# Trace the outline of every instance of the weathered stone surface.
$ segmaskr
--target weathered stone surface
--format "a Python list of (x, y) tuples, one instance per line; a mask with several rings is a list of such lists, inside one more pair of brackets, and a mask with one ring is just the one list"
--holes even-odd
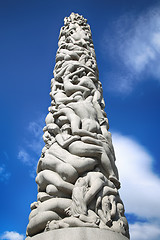
[(127, 240), (128, 238), (116, 232), (113, 232), (109, 230), (100, 229), (84, 227), (80, 227), (82, 228), (69, 228), (56, 230), (42, 233), (30, 238), (30, 237), (25, 240), (29, 240), (71, 240), (95, 240), (99, 239), (108, 240)]
[[(94, 48), (91, 35), (90, 27), (82, 16), (72, 13), (69, 17), (64, 19), (64, 25), (61, 29), (60, 33), (55, 67), (53, 72), (55, 77), (51, 81), (51, 90), (50, 95), (52, 100), (49, 108), (49, 112), (45, 120), (47, 125), (43, 128), (44, 133), (43, 138), (45, 145), (38, 163), (36, 182), (38, 185), (37, 201), (31, 204), (31, 211), (27, 228), (27, 233), (28, 239), (38, 240), (43, 239), (93, 239), (122, 239), (129, 238), (128, 224), (124, 212), (124, 206), (118, 192), (120, 185), (118, 171), (115, 162), (116, 161), (111, 134), (108, 130), (109, 128), (107, 116), (104, 110), (105, 105), (104, 101), (102, 88), (99, 77)], [(59, 228), (64, 228), (60, 230), (55, 230)]]

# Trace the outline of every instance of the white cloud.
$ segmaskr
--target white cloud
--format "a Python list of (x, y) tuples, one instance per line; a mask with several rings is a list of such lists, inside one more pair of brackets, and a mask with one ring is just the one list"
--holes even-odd
[(43, 132), (42, 129), (42, 127), (40, 123), (35, 121), (33, 121), (29, 123), (28, 130), (36, 137), (41, 137)]
[(120, 175), (120, 179), (122, 187), (120, 191), (122, 198), (124, 202), (127, 213), (132, 213), (140, 217), (151, 219), (160, 219), (160, 187), (159, 189), (160, 183), (160, 179), (152, 170), (152, 164), (154, 160), (150, 153), (141, 145), (137, 141), (130, 137), (124, 136), (117, 133), (113, 133), (113, 143), (115, 148), (116, 158), (116, 162)]
[(27, 165), (31, 165), (32, 163), (32, 159), (28, 152), (26, 150), (22, 149), (21, 149), (18, 154), (18, 159), (20, 160)]
[[(121, 134), (115, 132), (113, 135), (113, 144), (115, 149), (116, 157), (116, 164), (118, 168), (120, 176), (120, 180), (121, 184), (120, 194), (125, 206), (126, 213), (135, 215), (139, 221), (129, 225), (130, 227), (130, 234), (132, 240), (160, 240), (160, 227), (159, 229), (160, 221), (160, 187), (160, 178), (153, 172), (152, 168), (153, 158), (146, 148), (136, 141), (133, 137), (125, 136)], [(145, 222), (140, 222), (141, 219), (145, 220)]]
[(0, 180), (1, 182), (5, 182), (9, 179), (11, 175), (6, 169), (5, 163), (4, 165), (3, 163), (0, 167)]
[(18, 148), (20, 149), (17, 156), (19, 160), (21, 160), (24, 164), (29, 166), (30, 167), (29, 172), (30, 177), (35, 178), (37, 165), (39, 157), (40, 157), (41, 151), (44, 145), (43, 139), (42, 138), (43, 130), (43, 126), (44, 118), (42, 113), (42, 117), (37, 119), (37, 121), (31, 121), (28, 125), (26, 133), (27, 136), (23, 142), (23, 147), (21, 146)]
[(34, 153), (39, 154), (40, 154), (41, 151), (44, 145), (43, 138), (42, 140), (43, 130), (43, 126), (44, 118), (42, 113), (42, 118), (38, 119), (36, 120), (38, 121), (31, 121), (28, 126), (28, 131), (29, 135), (27, 139), (26, 138), (26, 143), (27, 147), (29, 147)]
[(26, 140), (27, 144), (27, 147), (31, 150), (36, 154), (40, 154), (42, 149), (44, 145), (43, 139), (42, 138), (42, 134), (41, 137), (33, 139), (35, 138), (30, 139), (32, 140)]
[(134, 88), (138, 81), (143, 81), (149, 76), (159, 81), (160, 81), (160, 71), (159, 67), (160, 55), (160, 6), (158, 5), (149, 9), (148, 9), (139, 16), (134, 15), (131, 13), (121, 17), (118, 21), (113, 24), (112, 29), (112, 33), (108, 34), (105, 34), (104, 47), (111, 55), (114, 59), (115, 64), (119, 65), (119, 70), (114, 68), (114, 71), (117, 71), (118, 78), (114, 79), (114, 75), (112, 71), (108, 74), (108, 78), (112, 78), (112, 90), (121, 92), (126, 93), (130, 92)]
[(134, 240), (159, 240), (160, 238), (160, 229), (158, 224), (148, 223), (137, 223), (133, 224), (130, 224), (130, 231), (131, 239)]
[(37, 153), (37, 158), (33, 157), (33, 153), (30, 153), (25, 150), (22, 147), (18, 153), (18, 156), (17, 156), (20, 161), (21, 161), (26, 165), (30, 167), (29, 171), (29, 175), (31, 178), (35, 178), (36, 174), (36, 171), (38, 159), (38, 155)]
[(7, 231), (5, 232), (1, 235), (0, 239), (5, 240), (24, 240), (25, 237), (23, 237), (25, 236), (14, 231)]
[(151, 74), (155, 76), (155, 70), (159, 72), (158, 68), (155, 64), (154, 68), (154, 72), (152, 68), (154, 63), (159, 61), (160, 58), (159, 53), (159, 41), (158, 39), (160, 31), (160, 22), (159, 24), (160, 19), (159, 8), (157, 9), (151, 9), (138, 18), (133, 25), (133, 27), (126, 32), (124, 32), (124, 36), (125, 40), (119, 49), (120, 56), (125, 64), (132, 71), (134, 71), (139, 74), (147, 70)]

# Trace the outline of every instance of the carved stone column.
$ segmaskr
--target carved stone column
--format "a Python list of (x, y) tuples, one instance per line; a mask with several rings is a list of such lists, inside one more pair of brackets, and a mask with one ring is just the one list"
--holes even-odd
[(37, 201), (31, 204), (31, 211), (27, 228), (27, 239), (38, 240), (44, 239), (51, 240), (59, 240), (68, 239), (72, 240), (85, 239), (108, 239), (121, 240), (129, 238), (128, 224), (124, 212), (124, 206), (118, 191), (120, 187), (118, 172), (115, 162), (115, 155), (108, 123), (107, 115), (104, 110), (105, 105), (104, 101), (102, 88), (99, 77), (94, 48), (92, 40), (90, 27), (82, 16), (73, 13), (64, 19), (64, 25), (60, 31), (58, 47), (54, 72), (54, 77), (51, 81), (51, 90), (50, 95), (52, 100), (46, 120), (46, 125), (43, 129), (44, 133), (43, 137), (45, 145), (38, 163), (36, 182), (38, 185)]

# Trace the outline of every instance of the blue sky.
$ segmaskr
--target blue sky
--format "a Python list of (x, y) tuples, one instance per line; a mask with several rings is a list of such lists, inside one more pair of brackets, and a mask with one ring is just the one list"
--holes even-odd
[(42, 140), (42, 129), (45, 124), (44, 120), (50, 105), (50, 82), (55, 62), (59, 32), (65, 16), (69, 16), (71, 12), (77, 12), (87, 18), (91, 27), (99, 71), (103, 89), (106, 106), (106, 111), (108, 116), (115, 149), (122, 187), (120, 193), (125, 205), (127, 218), (130, 224), (131, 240), (160, 240), (160, 234), (159, 226), (160, 222), (160, 166), (159, 162), (160, 108), (160, 7), (159, 1), (105, 0), (94, 1), (89, 0), (51, 1), (23, 0), (7, 1), (0, 1), (0, 22), (1, 28), (0, 47), (1, 59), (0, 57), (1, 75), (0, 101), (1, 117), (0, 130), (1, 134), (0, 143), (1, 148), (0, 155), (0, 186), (1, 190), (0, 203), (1, 220), (0, 239), (5, 240), (23, 240), (30, 211), (30, 203), (36, 200), (37, 188), (34, 178), (36, 166), (44, 144)]

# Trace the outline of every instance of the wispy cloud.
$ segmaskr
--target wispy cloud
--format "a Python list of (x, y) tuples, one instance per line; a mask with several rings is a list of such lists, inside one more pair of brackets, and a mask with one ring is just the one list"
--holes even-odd
[(25, 164), (30, 166), (33, 161), (31, 157), (28, 152), (25, 151), (27, 150), (21, 149), (18, 154), (18, 159), (19, 159)]
[[(115, 132), (113, 135), (113, 143), (115, 148), (116, 158), (116, 162), (120, 175), (120, 179), (122, 187), (120, 190), (121, 197), (124, 202), (126, 213), (135, 215), (139, 218), (139, 222), (134, 222), (136, 223), (130, 225), (131, 235), (131, 240), (150, 240), (148, 239), (156, 240), (160, 239), (160, 231), (158, 227), (160, 223), (160, 192), (159, 188), (160, 184), (160, 178), (154, 173), (152, 169), (152, 165), (154, 160), (150, 153), (148, 152), (146, 148), (139, 143), (132, 137), (124, 136), (121, 134)], [(144, 222), (140, 222), (142, 218)]]
[(42, 148), (44, 144), (42, 138), (43, 133), (44, 121), (43, 115), (42, 114), (42, 118), (40, 118), (35, 121), (30, 122), (27, 129), (28, 130), (28, 134), (29, 136), (26, 140), (27, 147), (29, 147), (33, 152), (37, 154), (38, 153), (40, 153)]
[(17, 156), (19, 160), (20, 160), (25, 164), (30, 167), (29, 172), (30, 172), (30, 176), (34, 178), (36, 174), (36, 168), (38, 160), (39, 156), (40, 158), (41, 151), (44, 145), (42, 137), (43, 133), (43, 131), (44, 117), (42, 113), (42, 117), (37, 119), (38, 120), (32, 121), (30, 122), (26, 130), (26, 136), (22, 144), (19, 148), (19, 151)]
[(28, 126), (28, 129), (34, 136), (39, 138), (42, 134), (42, 128), (41, 123), (42, 125), (41, 121), (43, 120), (37, 120), (37, 122), (35, 121), (30, 122)]
[[(154, 160), (148, 151), (141, 145), (137, 141), (130, 137), (124, 136), (115, 132), (113, 135), (113, 142), (115, 149), (117, 161), (116, 161), (120, 174), (120, 178), (122, 185), (121, 193), (122, 197), (125, 202), (126, 209), (128, 213), (133, 213), (140, 217), (153, 218), (160, 218), (160, 192), (159, 188), (160, 184), (160, 179), (152, 170), (152, 164)], [(152, 208), (148, 207), (152, 204)]]
[(0, 237), (1, 240), (24, 240), (25, 237), (23, 237), (25, 236), (14, 231), (7, 231), (3, 233)]
[(36, 174), (36, 170), (38, 159), (38, 153), (35, 157), (34, 154), (31, 152), (30, 154), (28, 150), (25, 150), (22, 148), (21, 147), (18, 153), (18, 156), (17, 156), (19, 160), (23, 162), (25, 165), (29, 167), (29, 176), (33, 178), (35, 178)]
[(140, 16), (135, 15), (137, 14), (129, 13), (123, 16), (115, 22), (113, 24), (111, 27), (112, 29), (111, 33), (107, 32), (105, 34), (103, 48), (107, 50), (107, 51), (114, 60), (114, 71), (118, 73), (115, 75), (112, 71), (108, 73), (108, 78), (111, 78), (112, 80), (111, 86), (112, 90), (117, 91), (124, 93), (128, 93), (132, 91), (136, 84), (140, 81), (144, 81), (148, 76), (160, 82), (160, 71), (159, 67), (160, 55), (160, 6), (158, 5), (142, 12)]
[(133, 224), (130, 224), (130, 233), (132, 237), (131, 239), (134, 240), (148, 240), (152, 239), (153, 240), (159, 240), (160, 238), (160, 229), (158, 224), (150, 223), (137, 223)]
[(6, 166), (7, 165), (3, 164), (0, 166), (0, 182), (4, 182), (8, 181), (11, 175), (8, 171), (7, 172)]

